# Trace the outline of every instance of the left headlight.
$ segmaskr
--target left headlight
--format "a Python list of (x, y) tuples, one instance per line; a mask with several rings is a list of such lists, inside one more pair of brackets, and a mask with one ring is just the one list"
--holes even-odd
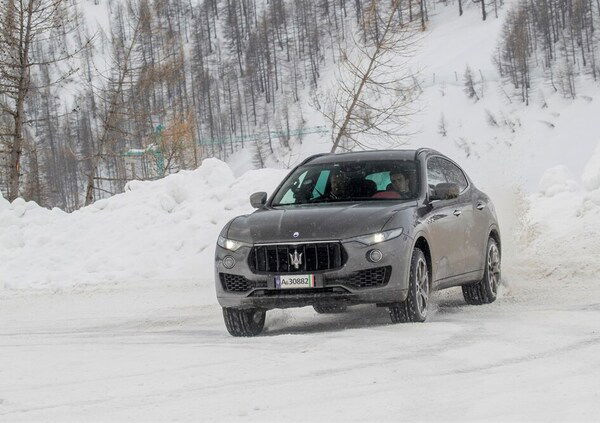
[(236, 251), (240, 248), (246, 246), (251, 246), (251, 244), (244, 242), (236, 240), (226, 238), (222, 236), (219, 236), (217, 242), (218, 245), (223, 248), (232, 251)]
[(355, 237), (348, 240), (349, 241), (355, 241), (368, 246), (390, 240), (399, 236), (403, 233), (403, 228), (399, 228), (391, 230), (385, 231), (372, 234)]

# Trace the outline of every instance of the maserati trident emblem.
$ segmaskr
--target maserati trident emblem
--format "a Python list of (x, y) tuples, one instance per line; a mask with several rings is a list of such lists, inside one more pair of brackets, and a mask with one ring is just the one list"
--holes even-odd
[(298, 270), (302, 264), (302, 253), (299, 254), (297, 250), (294, 253), (294, 254), (289, 253), (290, 259), (291, 266), (292, 264), (296, 270)]
[(300, 234), (298, 233), (300, 232), (294, 232), (293, 235), (294, 238), (298, 238)]

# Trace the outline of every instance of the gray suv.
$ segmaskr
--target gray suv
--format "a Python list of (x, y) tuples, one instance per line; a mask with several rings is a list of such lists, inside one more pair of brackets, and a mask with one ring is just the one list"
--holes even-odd
[(427, 316), (431, 291), (461, 285), (467, 304), (491, 303), (495, 300), (500, 279), (501, 240), (495, 210), (488, 196), (476, 188), (464, 171), (452, 160), (432, 149), (419, 149), (322, 154), (309, 157), (289, 173), (269, 199), (264, 192), (254, 193), (249, 200), (257, 210), (250, 214), (233, 218), (222, 230), (218, 239), (215, 258), (216, 291), (229, 334), (236, 336), (255, 336), (263, 330), (267, 309), (310, 306), (320, 313), (343, 312), (348, 305), (369, 303), (389, 308), (392, 322), (424, 322)]

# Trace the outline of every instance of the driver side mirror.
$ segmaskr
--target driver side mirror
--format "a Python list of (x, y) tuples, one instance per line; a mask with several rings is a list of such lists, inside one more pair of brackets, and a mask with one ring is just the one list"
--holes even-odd
[(460, 193), (460, 188), (458, 184), (454, 183), (441, 183), (434, 186), (433, 192), (430, 196), (430, 201), (439, 200), (447, 200), (454, 199), (458, 197)]
[(250, 197), (250, 202), (252, 207), (257, 208), (262, 208), (266, 204), (267, 198), (267, 193), (265, 192), (255, 192), (257, 193), (253, 193)]

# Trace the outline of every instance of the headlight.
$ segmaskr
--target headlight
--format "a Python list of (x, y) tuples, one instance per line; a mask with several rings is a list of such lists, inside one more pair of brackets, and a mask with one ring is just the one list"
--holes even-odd
[(371, 245), (390, 240), (399, 236), (403, 233), (403, 228), (397, 228), (399, 229), (387, 230), (389, 231), (380, 232), (368, 235), (365, 235), (349, 239), (349, 241), (355, 241), (365, 245)]
[(223, 248), (232, 251), (236, 251), (240, 248), (244, 246), (250, 246), (250, 244), (244, 242), (231, 239), (228, 239), (222, 236), (219, 236), (217, 242), (218, 245)]

